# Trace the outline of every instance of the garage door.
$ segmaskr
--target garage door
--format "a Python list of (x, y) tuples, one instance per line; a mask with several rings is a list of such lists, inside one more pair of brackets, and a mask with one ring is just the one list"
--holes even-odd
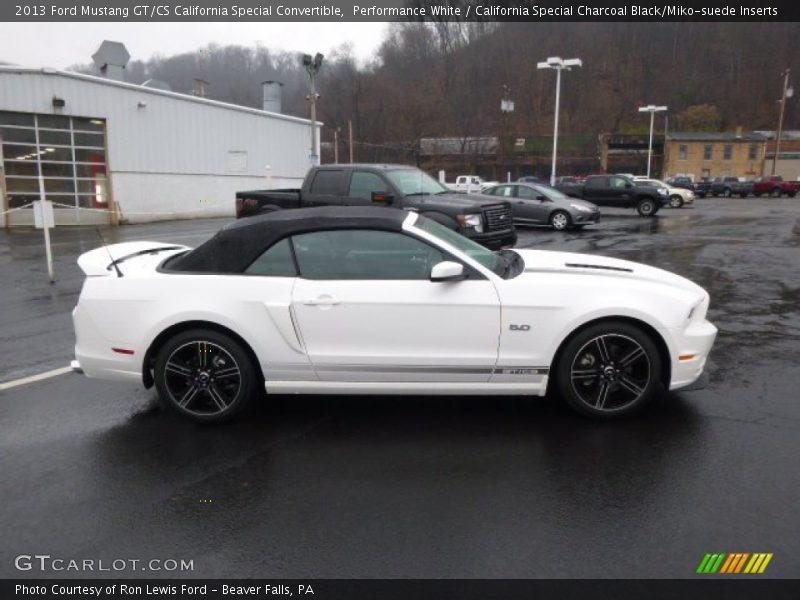
[(0, 158), (4, 183), (6, 209), (10, 209), (6, 216), (10, 225), (30, 225), (34, 222), (30, 203), (40, 198), (40, 174), (42, 179), (45, 197), (56, 205), (56, 225), (105, 224), (110, 222), (110, 204), (106, 154), (106, 125), (105, 120), (61, 115), (23, 113), (0, 111)]

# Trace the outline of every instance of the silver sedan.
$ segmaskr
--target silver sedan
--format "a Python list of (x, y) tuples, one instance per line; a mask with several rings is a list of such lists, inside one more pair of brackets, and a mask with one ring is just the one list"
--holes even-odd
[(597, 223), (600, 218), (600, 212), (597, 206), (590, 202), (570, 197), (551, 187), (532, 183), (517, 182), (499, 185), (486, 189), (483, 194), (502, 198), (511, 202), (514, 224), (519, 225), (548, 225), (557, 230), (564, 230), (570, 228), (581, 228), (588, 224)]

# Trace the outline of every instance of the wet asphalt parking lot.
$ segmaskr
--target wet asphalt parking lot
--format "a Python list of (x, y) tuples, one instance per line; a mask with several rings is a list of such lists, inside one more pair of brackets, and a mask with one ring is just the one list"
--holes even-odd
[[(92, 573), (16, 571), (14, 556), (35, 553), (73, 559), (193, 559), (195, 571), (182, 573), (124, 571), (110, 575), (226, 577), (691, 577), (706, 552), (774, 552), (764, 577), (800, 577), (800, 199), (699, 199), (694, 207), (661, 211), (655, 219), (641, 219), (629, 211), (605, 209), (602, 223), (581, 232), (559, 233), (544, 229), (521, 229), (519, 246), (580, 251), (640, 261), (686, 275), (709, 290), (712, 300), (709, 318), (721, 329), (710, 363), (710, 386), (700, 391), (667, 394), (641, 416), (621, 422), (596, 423), (577, 417), (554, 398), (275, 397), (247, 419), (216, 427), (199, 426), (158, 410), (152, 392), (134, 385), (101, 382), (69, 373), (0, 391), (0, 577), (86, 576)], [(95, 231), (61, 228), (53, 231), (57, 283), (47, 284), (40, 231), (0, 232), (0, 338), (3, 350), (0, 383), (67, 366), (73, 342), (70, 315), (83, 280), (74, 259), (99, 244)], [(108, 241), (152, 239), (196, 245), (214, 233), (226, 220), (199, 220), (104, 229)]]

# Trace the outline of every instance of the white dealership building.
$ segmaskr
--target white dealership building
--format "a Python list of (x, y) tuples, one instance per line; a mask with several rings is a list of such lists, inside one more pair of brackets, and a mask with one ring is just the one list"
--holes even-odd
[(280, 83), (264, 82), (264, 110), (219, 102), (198, 95), (175, 93), (157, 81), (139, 85), (122, 81), (127, 54), (122, 45), (106, 41), (94, 57), (101, 74), (96, 76), (45, 68), (0, 67), (0, 196), (3, 202), (0, 226), (31, 225), (33, 218), (30, 202), (40, 199), (40, 181), (46, 198), (56, 203), (56, 225), (135, 222), (194, 217), (234, 216), (236, 191), (270, 187), (299, 187), (309, 166), (311, 121), (280, 113)]

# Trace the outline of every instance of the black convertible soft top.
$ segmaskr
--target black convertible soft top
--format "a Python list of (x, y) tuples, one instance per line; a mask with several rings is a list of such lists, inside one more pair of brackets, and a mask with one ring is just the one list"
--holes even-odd
[(216, 273), (241, 273), (259, 256), (276, 242), (288, 236), (313, 231), (337, 229), (374, 229), (400, 231), (409, 212), (386, 207), (355, 207), (329, 206), (325, 207), (282, 210), (238, 220), (225, 226), (213, 237), (194, 249), (167, 261), (162, 268), (169, 271)]

